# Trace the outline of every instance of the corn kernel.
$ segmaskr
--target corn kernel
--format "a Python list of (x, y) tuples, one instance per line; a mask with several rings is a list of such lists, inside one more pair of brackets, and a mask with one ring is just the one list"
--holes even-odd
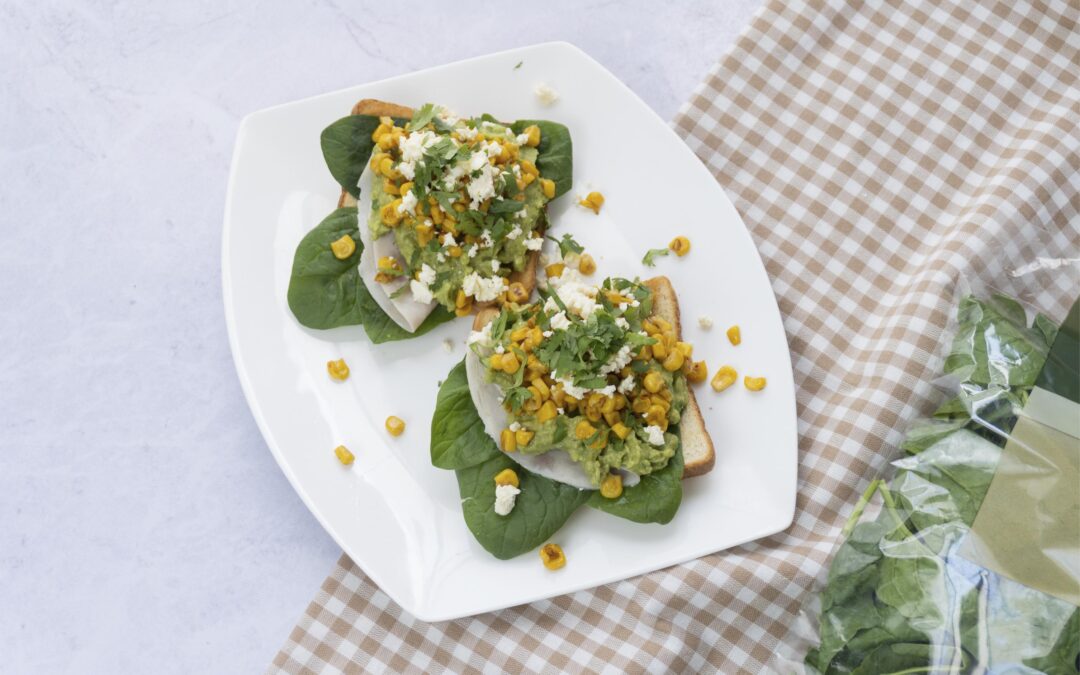
[(681, 257), (685, 255), (690, 251), (691, 247), (689, 239), (684, 236), (676, 236), (669, 244), (669, 249), (678, 256)]
[(388, 226), (393, 227), (399, 224), (401, 219), (401, 214), (397, 211), (397, 206), (401, 203), (401, 199), (397, 199), (392, 202), (383, 206), (380, 210), (380, 216), (383, 222)]
[(663, 388), (664, 382), (662, 376), (655, 372), (650, 372), (644, 377), (643, 384), (644, 388), (651, 393), (657, 393)]
[(728, 338), (732, 345), (738, 346), (741, 342), (741, 333), (739, 325), (732, 325), (726, 332)]
[(593, 436), (596, 432), (596, 428), (586, 420), (580, 420), (575, 428), (575, 437), (580, 440), (584, 440)]
[(544, 178), (539, 179), (542, 191), (545, 197), (549, 199), (554, 199), (556, 190), (555, 184), (552, 180)]
[(397, 196), (401, 194), (399, 189), (397, 185), (392, 181), (388, 180), (384, 180), (383, 185), (383, 191), (389, 194)]
[(527, 135), (527, 139), (525, 145), (529, 147), (538, 147), (541, 140), (541, 132), (538, 126), (534, 125), (530, 125), (523, 130), (523, 133)]
[(658, 360), (665, 359), (668, 355), (668, 349), (662, 341), (658, 341), (658, 342), (650, 346), (652, 351), (652, 357)]
[(501, 448), (503, 451), (508, 453), (516, 451), (517, 447), (515, 432), (508, 428), (503, 430), (500, 435)]
[(529, 296), (529, 292), (521, 282), (512, 282), (508, 289), (508, 301), (518, 304), (523, 304), (528, 301)]
[(744, 379), (744, 384), (746, 388), (752, 391), (762, 391), (766, 386), (766, 377), (754, 377), (746, 376)]
[(344, 260), (348, 258), (355, 252), (356, 248), (355, 242), (350, 235), (346, 234), (330, 244), (331, 249), (335, 257), (340, 260)]
[(564, 553), (559, 545), (553, 543), (549, 543), (541, 547), (539, 554), (543, 564), (546, 568), (553, 571), (564, 567), (566, 563), (566, 558)]
[(686, 377), (688, 381), (695, 384), (703, 382), (707, 379), (708, 371), (707, 365), (705, 361), (699, 361), (695, 362), (687, 361), (688, 367), (684, 365)]
[(693, 352), (693, 345), (689, 343), (683, 342), (676, 342), (676, 348), (682, 353), (685, 358), (689, 359)]
[(524, 429), (520, 429), (515, 432), (515, 439), (518, 447), (525, 447), (530, 443), (534, 436), (534, 432)]
[(447, 251), (447, 255), (452, 258), (460, 258), (463, 252), (460, 246), (455, 245), (448, 248)]
[(337, 381), (345, 381), (349, 376), (350, 372), (349, 368), (344, 359), (340, 359), (335, 361), (327, 361), (327, 367), (328, 373), (331, 378)]
[(621, 496), (623, 492), (623, 485), (621, 476), (618, 474), (609, 474), (601, 483), (600, 488), (600, 492), (603, 497), (609, 499), (615, 499)]
[(371, 139), (374, 141), (378, 141), (380, 137), (390, 131), (391, 125), (380, 123), (372, 134)]
[(377, 270), (381, 272), (392, 273), (397, 272), (401, 272), (401, 268), (397, 260), (391, 256), (383, 256), (377, 260)]
[(343, 445), (339, 445), (333, 450), (340, 463), (347, 466), (352, 464), (355, 458), (354, 454)]
[(387, 177), (391, 177), (395, 172), (393, 168), (393, 159), (388, 155), (386, 155), (381, 158), (379, 165), (379, 172)]
[(520, 486), (519, 478), (515, 471), (510, 468), (506, 468), (494, 476), (494, 481), (497, 486), (510, 485), (516, 488)]
[(590, 275), (596, 271), (596, 263), (592, 256), (586, 253), (580, 256), (578, 266), (580, 273), (584, 275)]
[(557, 415), (557, 408), (555, 404), (552, 400), (547, 400), (540, 408), (537, 412), (537, 420), (542, 423), (554, 419)]
[(667, 356), (663, 361), (662, 364), (665, 370), (672, 372), (676, 371), (682, 368), (685, 360), (685, 357), (681, 351), (676, 349), (669, 352)]
[(625, 425), (620, 422), (618, 422), (612, 425), (611, 425), (613, 433), (621, 439), (624, 440), (628, 437), (630, 433), (630, 429)]
[(710, 383), (711, 387), (717, 392), (721, 392), (731, 386), (737, 379), (737, 373), (735, 369), (728, 365), (724, 365), (719, 368), (713, 377)]
[(401, 435), (405, 429), (405, 422), (401, 419), (395, 416), (388, 416), (385, 422), (385, 426), (387, 430), (391, 435), (396, 437)]
[(548, 278), (556, 278), (561, 276), (565, 268), (565, 264), (561, 262), (549, 264), (545, 268), (545, 273)]
[(468, 306), (460, 308), (455, 308), (455, 316), (459, 317), (463, 317), (469, 315), (472, 310), (472, 306), (471, 301)]
[(414, 182), (409, 181), (402, 184), (399, 188), (400, 195), (404, 196), (406, 194), (412, 190), (414, 186)]
[(595, 213), (598, 214), (605, 201), (605, 199), (601, 193), (594, 191), (585, 196), (583, 199), (579, 200), (580, 205), (591, 210)]
[(650, 424), (660, 424), (661, 420), (667, 420), (667, 412), (663, 406), (658, 404), (652, 404), (645, 414), (646, 421)]

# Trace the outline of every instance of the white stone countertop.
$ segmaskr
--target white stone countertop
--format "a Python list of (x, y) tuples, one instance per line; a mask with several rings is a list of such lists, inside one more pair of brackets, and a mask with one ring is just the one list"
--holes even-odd
[(220, 241), (226, 182), (236, 130), (241, 117), (263, 107), (511, 47), (552, 40), (572, 41), (609, 69), (668, 120), (755, 12), (761, 0), (592, 2), (394, 4), (335, 0), (136, 2), (54, 0), (0, 3), (0, 400), (0, 673), (70, 672), (245, 673), (265, 670), (338, 556), (339, 549), (300, 502), (268, 451), (244, 402), (229, 352), (221, 298)]

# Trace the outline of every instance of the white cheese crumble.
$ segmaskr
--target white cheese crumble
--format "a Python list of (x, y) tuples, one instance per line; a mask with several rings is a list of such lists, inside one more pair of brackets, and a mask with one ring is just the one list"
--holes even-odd
[(449, 247), (456, 246), (457, 243), (452, 233), (448, 232), (442, 236), (441, 242), (443, 247)]
[(447, 353), (451, 353), (454, 348), (454, 342), (450, 339), (444, 339), (442, 343), (444, 349)]
[(397, 208), (398, 213), (408, 213), (413, 214), (418, 201), (417, 197), (414, 191), (411, 190), (401, 197), (401, 203)]
[(468, 170), (471, 172), (476, 171), (484, 167), (489, 165), (486, 155), (483, 153), (475, 152), (469, 157)]
[(482, 146), (488, 157), (498, 157), (502, 152), (502, 145), (496, 141), (482, 143)]
[(467, 257), (472, 258), (476, 256), (478, 252), (479, 247), (474, 243), (467, 251)]
[(483, 278), (478, 273), (474, 272), (466, 276), (463, 281), (462, 288), (466, 296), (470, 296), (481, 302), (486, 302), (496, 299), (503, 290), (504, 285), (501, 277)]
[(550, 318), (550, 325), (553, 330), (566, 330), (571, 324), (571, 323), (564, 311), (559, 311)]
[(492, 271), (494, 272), (498, 272), (500, 268), (501, 264), (499, 260), (495, 259), (492, 259), (491, 262)]
[(485, 200), (494, 197), (496, 193), (494, 184), (494, 180), (498, 173), (498, 169), (492, 165), (484, 163), (485, 168), (481, 169), (479, 175), (470, 181), (467, 190), (471, 200), (471, 207), (475, 209)]
[(521, 427), (520, 423), (515, 421), (516, 422), (512, 422), (509, 426), (509, 430), (513, 432), (515, 432), (521, 429)]
[(490, 231), (485, 231), (481, 234), (479, 243), (482, 248), (491, 248), (494, 244), (493, 240), (491, 236)]
[(440, 251), (436, 255), (436, 260), (441, 263), (445, 262), (446, 260), (446, 255)]
[(575, 398), (580, 399), (584, 398), (588, 393), (595, 392), (605, 396), (612, 396), (616, 390), (616, 385), (608, 385), (604, 387), (595, 389), (590, 389), (574, 385), (572, 377), (554, 377), (555, 382), (562, 384), (565, 392), (569, 395)]
[[(513, 240), (517, 238), (522, 235), (522, 230), (519, 225), (515, 225), (513, 229), (506, 235), (507, 239)], [(526, 242), (526, 246), (528, 246), (528, 242)]]
[(515, 140), (518, 145), (523, 146), (527, 145), (529, 138), (529, 133), (523, 133), (516, 136)]
[(485, 324), (481, 330), (477, 331), (471, 331), (465, 343), (469, 346), (476, 344), (480, 345), (482, 347), (491, 347), (491, 331), (492, 325), (490, 322)]
[(575, 280), (570, 280), (559, 283), (556, 292), (568, 310), (585, 319), (589, 318), (598, 305), (595, 299), (598, 290), (595, 286)]
[(540, 83), (535, 86), (534, 93), (540, 102), (544, 105), (549, 106), (555, 103), (559, 98), (559, 94), (546, 83)]
[(631, 394), (635, 386), (635, 379), (632, 373), (630, 374), (619, 383), (618, 388), (618, 392), (627, 395)]
[(463, 163), (458, 163), (451, 167), (445, 175), (443, 179), (443, 186), (446, 191), (455, 191), (459, 180), (466, 172), (465, 167)]
[(473, 140), (477, 136), (478, 132), (475, 128), (471, 128), (465, 125), (458, 127), (455, 130), (463, 140)]
[(659, 426), (651, 425), (644, 428), (647, 435), (648, 443), (654, 446), (662, 446), (665, 442), (663, 430)]
[(429, 285), (436, 280), (436, 274), (435, 270), (425, 263), (422, 266), (418, 279), (415, 279), (410, 282), (410, 288), (414, 301), (423, 304), (431, 303), (434, 298)]
[(698, 323), (701, 328), (708, 330), (713, 326), (713, 320), (708, 315), (703, 315), (698, 318)]
[(629, 330), (630, 326), (629, 322), (625, 318), (621, 317), (616, 317), (614, 322), (616, 326), (620, 327), (624, 330)]
[(402, 160), (397, 168), (407, 179), (412, 180), (415, 176), (415, 165), (423, 157), (424, 151), (438, 140), (438, 135), (427, 130), (400, 136), (398, 143), (402, 156)]
[(516, 502), (516, 496), (520, 494), (520, 490), (512, 485), (497, 485), (495, 491), (495, 498), (494, 509), (495, 513), (501, 516), (506, 516), (510, 514), (514, 507)]
[[(544, 241), (543, 237), (531, 237), (524, 240), (525, 248), (531, 251), (539, 251), (543, 246)], [(524, 209), (518, 212), (524, 212)]]
[(600, 374), (607, 374), (619, 371), (631, 362), (633, 356), (631, 346), (627, 344), (622, 346), (618, 352), (606, 363), (600, 369)]

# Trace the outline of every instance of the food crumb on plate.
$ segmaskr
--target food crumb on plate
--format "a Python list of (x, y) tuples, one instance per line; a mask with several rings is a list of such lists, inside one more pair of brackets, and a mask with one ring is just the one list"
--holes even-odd
[(713, 326), (713, 321), (710, 316), (705, 315), (701, 315), (698, 319), (698, 323), (701, 328), (708, 330)]
[(454, 342), (449, 338), (443, 340), (442, 344), (445, 352), (449, 353), (453, 352), (454, 346)]
[(534, 89), (534, 93), (540, 102), (544, 105), (549, 106), (555, 103), (559, 98), (559, 94), (546, 83), (538, 83)]

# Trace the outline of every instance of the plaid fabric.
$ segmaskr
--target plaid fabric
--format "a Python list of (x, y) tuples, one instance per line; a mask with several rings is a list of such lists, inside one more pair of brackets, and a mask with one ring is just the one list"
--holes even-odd
[(1074, 2), (1038, 6), (1023, 2), (795, 2), (770, 0), (678, 115), (674, 125), (728, 191), (762, 251), (785, 321), (795, 372), (801, 440), (798, 506), (795, 524), (781, 535), (628, 581), (499, 612), (446, 623), (425, 624), (405, 614), (344, 556), (276, 658), (273, 669), (291, 673), (338, 671), (459, 672), (468, 671), (761, 672), (796, 615), (803, 595), (819, 581), (840, 529), (859, 492), (893, 454), (907, 421), (932, 405), (931, 385), (958, 285), (1005, 289), (1060, 319), (1078, 287), (1080, 184), (1080, 11)]

